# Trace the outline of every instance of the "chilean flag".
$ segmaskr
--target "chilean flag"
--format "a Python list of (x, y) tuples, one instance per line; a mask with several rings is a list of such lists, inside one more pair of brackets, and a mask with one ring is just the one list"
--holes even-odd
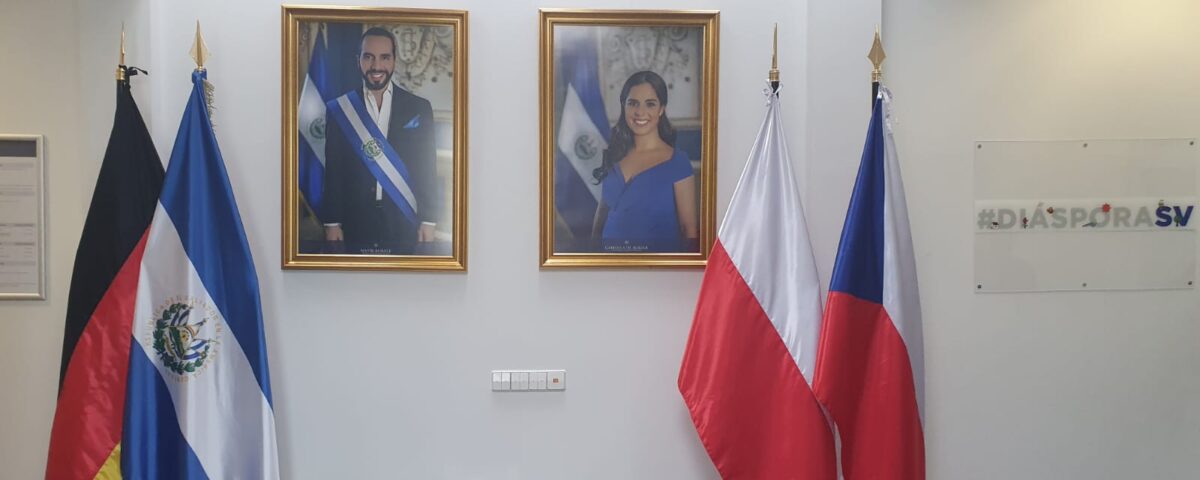
[(678, 381), (679, 387), (701, 440), (719, 473), (726, 479), (836, 479), (834, 440), (825, 416), (809, 385), (815, 367), (821, 315), (820, 288), (797, 183), (790, 163), (780, 121), (779, 96), (770, 93), (767, 112), (709, 258)]
[(857, 179), (850, 202), (835, 263), (823, 324), (814, 387), (817, 396), (837, 425), (841, 446), (842, 471), (846, 479), (925, 479), (923, 428), (923, 350), (921, 320), (914, 255), (900, 170), (888, 117), (891, 107), (891, 93), (882, 87), (875, 103)]

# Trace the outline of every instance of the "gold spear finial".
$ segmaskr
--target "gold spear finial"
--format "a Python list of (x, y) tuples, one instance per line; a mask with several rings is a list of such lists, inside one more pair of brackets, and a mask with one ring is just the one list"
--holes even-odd
[(201, 32), (199, 21), (197, 19), (194, 44), (190, 52), (190, 53), (196, 64), (196, 71), (205, 71), (205, 62), (210, 55), (208, 50), (204, 43)]
[(879, 26), (877, 24), (876, 27), (873, 44), (867, 56), (873, 65), (872, 76), (872, 82), (876, 83), (881, 81), (882, 75), (881, 65), (885, 59), (886, 55), (883, 49), (881, 39)]
[(116, 70), (116, 79), (119, 81), (125, 81), (127, 78), (125, 70), (125, 32), (124, 23), (122, 22), (119, 56), (118, 66)]
[(778, 68), (778, 24), (775, 22), (773, 38), (773, 44), (772, 67), (769, 72), (769, 81), (776, 85), (779, 81), (780, 74)]

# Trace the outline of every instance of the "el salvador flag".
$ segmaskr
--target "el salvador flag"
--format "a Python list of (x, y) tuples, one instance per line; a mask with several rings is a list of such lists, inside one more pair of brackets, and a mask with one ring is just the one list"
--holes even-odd
[(312, 54), (299, 102), (298, 128), (300, 133), (298, 172), (301, 193), (315, 213), (319, 215), (322, 198), (325, 163), (325, 142), (326, 102), (335, 96), (332, 91), (332, 78), (326, 67), (327, 43), (323, 28), (315, 38)]
[(194, 85), (174, 145), (161, 194), (146, 241), (136, 299), (120, 462), (123, 478), (230, 479), (274, 479), (279, 477), (273, 409), (257, 278), (244, 230), (204, 99), (205, 71), (196, 71), (192, 77)]
[(595, 212), (601, 197), (600, 186), (595, 183), (592, 171), (602, 165), (602, 154), (607, 145), (610, 132), (599, 85), (597, 43), (593, 28), (559, 28), (560, 37), (554, 40), (560, 44), (561, 57), (559, 62), (566, 84), (566, 96), (558, 128), (555, 174), (555, 204), (559, 215), (576, 239), (590, 239)]

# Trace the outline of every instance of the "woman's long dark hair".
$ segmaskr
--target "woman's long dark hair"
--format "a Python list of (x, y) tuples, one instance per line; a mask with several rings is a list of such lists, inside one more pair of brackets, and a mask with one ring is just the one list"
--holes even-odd
[[(593, 175), (598, 185), (611, 172), (615, 165), (625, 157), (634, 144), (633, 132), (626, 123), (625, 112), (625, 105), (632, 87), (643, 84), (649, 84), (655, 91), (661, 106), (665, 109), (668, 103), (668, 95), (666, 83), (659, 75), (651, 71), (640, 71), (631, 75), (624, 84), (620, 96), (620, 115), (612, 128), (608, 146), (604, 151), (602, 156), (603, 162), (601, 167), (594, 169)], [(658, 134), (662, 140), (673, 148), (677, 136), (665, 113), (660, 118), (658, 124)]]

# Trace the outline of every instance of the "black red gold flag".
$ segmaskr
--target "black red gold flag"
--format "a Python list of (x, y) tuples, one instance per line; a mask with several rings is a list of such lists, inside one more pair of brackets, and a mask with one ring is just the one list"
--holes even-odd
[(71, 282), (66, 316), (58, 401), (52, 429), (46, 474), (47, 479), (107, 478), (100, 473), (119, 473), (120, 450), (134, 307), (140, 265), (147, 232), (152, 220), (163, 184), (164, 170), (143, 119), (131, 93), (128, 77), (124, 76), (117, 83), (115, 118), (77, 250)]

